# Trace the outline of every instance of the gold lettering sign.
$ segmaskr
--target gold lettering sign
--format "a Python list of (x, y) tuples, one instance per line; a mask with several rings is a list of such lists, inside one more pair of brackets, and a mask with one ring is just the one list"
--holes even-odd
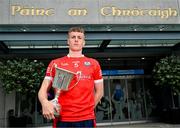
[(112, 10), (111, 12), (111, 7), (103, 7), (103, 9), (102, 7), (100, 11), (103, 16), (111, 16)]
[(72, 8), (68, 10), (68, 15), (71, 16), (83, 16), (87, 15), (88, 12), (87, 9), (76, 8)]
[(12, 5), (11, 8), (11, 15), (16, 16), (16, 15), (27, 16), (50, 16), (54, 15), (54, 9), (52, 8), (46, 8), (48, 9), (42, 8), (27, 7), (26, 7), (18, 5)]
[(177, 16), (178, 14), (176, 10), (171, 8), (167, 8), (169, 9), (152, 9), (148, 11), (149, 16), (153, 16), (160, 17), (162, 19), (166, 19), (170, 17)]
[[(151, 9), (133, 8), (121, 8), (114, 6), (105, 6), (101, 8), (100, 9), (100, 13), (102, 16), (106, 16), (111, 17), (109, 16), (118, 17), (122, 16), (127, 17), (141, 17), (146, 16), (155, 17), (159, 17), (162, 19), (167, 19), (171, 17), (176, 17), (178, 16), (178, 12), (177, 9), (169, 8), (155, 8)], [(33, 7), (18, 5), (12, 5), (11, 8), (11, 15), (16, 16), (16, 15), (25, 16), (51, 16), (55, 14), (55, 9), (53, 8)], [(70, 8), (69, 10), (68, 8), (67, 14), (70, 16), (87, 16), (88, 14), (88, 9), (84, 8)]]
[(101, 8), (100, 12), (102, 16), (129, 16), (127, 17), (131, 16), (135, 17), (140, 16), (144, 16), (159, 17), (162, 19), (167, 19), (171, 17), (175, 17), (178, 16), (178, 13), (176, 9), (169, 8), (165, 9), (159, 9), (161, 8), (153, 9), (142, 9), (136, 8), (128, 9), (124, 9), (113, 6), (106, 6), (102, 8)]

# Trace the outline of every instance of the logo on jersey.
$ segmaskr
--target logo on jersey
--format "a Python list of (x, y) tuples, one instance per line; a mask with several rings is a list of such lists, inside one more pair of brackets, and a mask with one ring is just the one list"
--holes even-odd
[(79, 67), (79, 65), (80, 61), (74, 61), (72, 62), (75, 68)]
[(77, 75), (78, 73), (77, 78), (82, 80), (85, 79), (90, 79), (88, 80), (93, 79), (90, 77), (92, 76), (88, 74), (86, 75), (81, 72), (83, 71), (77, 71)]
[(102, 70), (99, 71), (99, 76), (102, 76)]
[(68, 66), (70, 64), (66, 63), (61, 63), (61, 66)]
[(84, 63), (85, 66), (90, 66), (91, 64), (91, 63), (87, 61), (85, 62)]

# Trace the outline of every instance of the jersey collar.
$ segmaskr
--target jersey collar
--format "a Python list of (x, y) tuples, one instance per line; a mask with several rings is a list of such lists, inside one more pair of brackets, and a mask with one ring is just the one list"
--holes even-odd
[[(83, 53), (81, 56), (77, 57), (72, 57), (73, 58), (75, 58), (84, 57)], [(69, 57), (70, 59), (71, 56), (68, 54), (67, 53), (67, 57)]]

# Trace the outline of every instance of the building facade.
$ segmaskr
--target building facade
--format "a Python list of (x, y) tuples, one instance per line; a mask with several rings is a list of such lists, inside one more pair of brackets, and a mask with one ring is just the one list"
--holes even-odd
[[(67, 33), (68, 29), (73, 26), (83, 26), (86, 32), (86, 45), (84, 50), (84, 54), (97, 59), (101, 64), (103, 71), (105, 87), (105, 95), (102, 100), (102, 104), (97, 105), (96, 112), (98, 125), (144, 121), (154, 119), (158, 116), (156, 113), (158, 109), (157, 99), (153, 97), (157, 95), (152, 80), (152, 70), (155, 63), (163, 57), (173, 54), (180, 55), (179, 45), (180, 39), (180, 0), (152, 0), (148, 1), (140, 0), (93, 0), (89, 1), (79, 0), (74, 0), (70, 1), (64, 0), (27, 0), (0, 0), (0, 59), (13, 59), (14, 57), (34, 59), (43, 61), (47, 63), (52, 59), (63, 56), (67, 53), (68, 48), (66, 43)], [(12, 109), (15, 110), (16, 115), (21, 115), (25, 109), (32, 120), (27, 125), (39, 126), (51, 123), (43, 118), (41, 114), (41, 108), (37, 100), (32, 100), (31, 109), (28, 104), (23, 110), (17, 110), (16, 94), (6, 95), (1, 87), (0, 100), (4, 103), (0, 105), (0, 126), (7, 126), (8, 111)]]

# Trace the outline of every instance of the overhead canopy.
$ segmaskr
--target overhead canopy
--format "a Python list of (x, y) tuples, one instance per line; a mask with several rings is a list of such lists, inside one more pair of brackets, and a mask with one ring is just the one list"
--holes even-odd
[[(109, 67), (110, 64), (114, 68), (128, 69), (131, 68), (141, 68), (148, 69), (151, 73), (151, 68), (158, 58), (172, 54), (172, 53), (180, 55), (180, 50), (179, 46), (180, 38), (180, 25), (80, 25), (85, 29), (86, 33), (86, 43), (85, 47), (83, 51), (85, 55), (96, 58), (100, 61), (103, 68), (105, 69)], [(49, 62), (51, 59), (63, 56), (68, 53), (67, 38), (67, 30), (74, 25), (52, 25), (32, 25), (0, 25), (0, 59), (9, 59), (19, 57), (34, 59), (38, 60), (37, 59)]]
[[(123, 32), (111, 32), (86, 32), (86, 43), (84, 51), (87, 55), (98, 57), (127, 57), (150, 56), (159, 56), (169, 54), (171, 54), (174, 49), (172, 48), (180, 42), (180, 32), (174, 32), (170, 31), (162, 32)], [(21, 56), (42, 58), (57, 57), (62, 55), (67, 54), (68, 48), (66, 41), (67, 37), (67, 32), (16, 32), (18, 33), (12, 32), (0, 32), (0, 53), (1, 51), (0, 57)], [(174, 50), (177, 51), (179, 50)]]

